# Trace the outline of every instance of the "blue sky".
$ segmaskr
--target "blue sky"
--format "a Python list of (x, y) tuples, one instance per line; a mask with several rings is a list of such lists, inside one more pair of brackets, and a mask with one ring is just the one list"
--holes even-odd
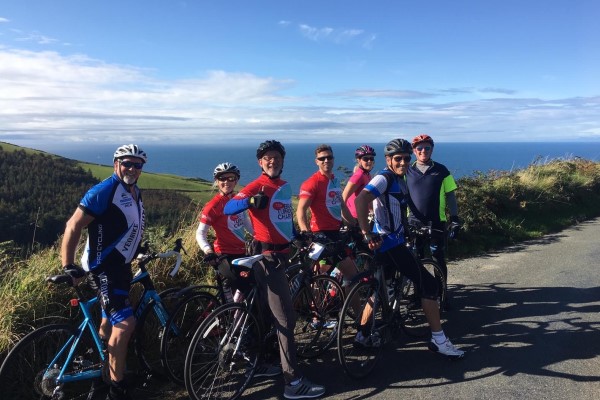
[(592, 0), (515, 1), (511, 0), (283, 1), (70, 0), (5, 0), (0, 3), (0, 140), (40, 148), (44, 143), (103, 142), (171, 143), (240, 142), (274, 137), (285, 142), (384, 142), (394, 137), (409, 137), (425, 132), (440, 141), (600, 141), (600, 2)]

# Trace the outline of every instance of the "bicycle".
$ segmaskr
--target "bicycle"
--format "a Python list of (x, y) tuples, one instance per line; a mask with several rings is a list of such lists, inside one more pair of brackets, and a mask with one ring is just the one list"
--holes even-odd
[[(344, 303), (345, 295), (341, 284), (331, 276), (319, 273), (319, 266), (318, 262), (326, 246), (314, 240), (310, 245), (298, 247), (298, 263), (288, 268), (291, 295), (296, 317), (294, 336), (297, 348), (297, 356), (305, 358), (314, 358), (326, 351), (335, 342), (338, 317)], [(298, 270), (294, 273), (289, 272)]]
[[(184, 382), (189, 395), (193, 400), (206, 399), (237, 399), (247, 387), (254, 375), (257, 366), (266, 346), (265, 341), (269, 334), (263, 337), (263, 327), (268, 326), (262, 309), (258, 303), (258, 286), (252, 281), (251, 289), (245, 296), (244, 301), (224, 304), (213, 311), (208, 317), (204, 319), (192, 337), (186, 357), (184, 372)], [(262, 254), (233, 260), (233, 264), (241, 269), (240, 276), (253, 280), (253, 265), (263, 259)]]
[[(45, 278), (49, 284), (72, 286), (77, 296), (69, 302), (72, 307), (78, 307), (80, 320), (78, 324), (52, 324), (41, 327), (24, 336), (8, 354), (0, 368), (0, 385), (4, 398), (21, 400), (30, 399), (42, 399), (63, 400), (85, 398), (90, 390), (93, 380), (107, 379), (105, 365), (108, 357), (105, 346), (98, 333), (92, 310), (98, 302), (98, 297), (86, 298), (80, 286), (74, 286), (72, 278), (66, 273)], [(152, 362), (149, 356), (143, 353), (150, 343), (151, 336), (146, 337), (142, 327), (151, 310), (155, 312), (158, 319), (166, 321), (167, 312), (160, 297), (156, 292), (146, 268), (147, 263), (157, 258), (165, 258), (177, 255), (177, 261), (172, 273), (177, 271), (181, 262), (180, 247), (180, 240), (173, 250), (163, 253), (154, 253), (143, 256), (138, 263), (139, 270), (132, 280), (132, 284), (138, 282), (145, 286), (134, 315), (141, 317), (136, 331), (136, 355), (148, 379), (151, 375)]]
[[(414, 284), (400, 273), (396, 271), (393, 277), (386, 281), (382, 266), (374, 262), (369, 269), (356, 277), (357, 283), (350, 292), (347, 297), (340, 316), (337, 340), (339, 360), (346, 373), (353, 378), (363, 378), (371, 373), (381, 355), (382, 350), (387, 343), (396, 338), (403, 332), (411, 336), (420, 337), (429, 332), (428, 325), (421, 310), (420, 296), (414, 294)], [(367, 331), (369, 339), (369, 346), (363, 346), (354, 342), (358, 331), (363, 332)]]
[(166, 325), (161, 341), (162, 366), (171, 381), (184, 387), (184, 366), (189, 342), (200, 325), (216, 308), (227, 302), (223, 289), (222, 281), (218, 273), (216, 286), (205, 285), (191, 286), (181, 290), (175, 296), (180, 299), (171, 313)]

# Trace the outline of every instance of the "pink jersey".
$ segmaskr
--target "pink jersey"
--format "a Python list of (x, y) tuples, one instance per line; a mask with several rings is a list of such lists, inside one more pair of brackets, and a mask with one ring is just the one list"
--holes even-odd
[(293, 234), (293, 213), (291, 197), (291, 187), (287, 182), (279, 178), (271, 179), (264, 174), (244, 187), (233, 199), (240, 199), (252, 197), (257, 194), (262, 190), (270, 198), (267, 207), (263, 209), (249, 208), (248, 209), (254, 230), (254, 238), (259, 241), (274, 244), (286, 244), (291, 242)]
[(200, 222), (212, 227), (216, 233), (216, 238), (213, 244), (214, 250), (217, 254), (245, 254), (245, 234), (244, 215), (243, 213), (228, 216), (223, 213), (223, 209), (230, 197), (217, 194), (214, 198), (209, 201), (202, 210), (199, 219)]
[(330, 179), (318, 171), (301, 184), (299, 198), (311, 198), (311, 203), (309, 207), (311, 214), (310, 228), (312, 232), (324, 231), (339, 230), (342, 224), (341, 211), (341, 200), (342, 202), (341, 190), (338, 181), (334, 176)]
[(357, 218), (357, 214), (355, 206), (355, 200), (357, 196), (364, 188), (369, 182), (371, 178), (370, 173), (366, 171), (361, 168), (357, 168), (353, 175), (349, 179), (348, 183), (352, 183), (356, 186), (354, 187), (355, 191), (347, 198), (346, 204), (350, 212), (353, 217)]

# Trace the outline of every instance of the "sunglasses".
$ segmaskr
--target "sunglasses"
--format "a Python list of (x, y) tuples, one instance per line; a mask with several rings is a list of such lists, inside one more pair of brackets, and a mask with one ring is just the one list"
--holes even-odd
[(261, 157), (262, 160), (266, 162), (279, 161), (281, 161), (283, 158), (279, 155), (275, 156), (265, 156)]
[(394, 162), (399, 162), (403, 161), (406, 163), (410, 162), (411, 160), (411, 156), (394, 156), (392, 158)]
[(330, 161), (334, 159), (334, 156), (330, 155), (326, 156), (318, 157), (316, 159), (321, 162), (326, 161), (324, 160)]
[(224, 177), (226, 176), (221, 176), (217, 177), (217, 180), (221, 182), (234, 182), (238, 180), (238, 178), (234, 176)]
[(367, 162), (372, 162), (374, 161), (374, 157), (366, 156), (365, 157), (361, 157), (361, 160)]
[(144, 163), (140, 162), (124, 161), (119, 161), (120, 165), (126, 168), (130, 168), (133, 167), (138, 170), (141, 170), (143, 167)]
[(417, 146), (416, 149), (418, 151), (424, 151), (429, 152), (431, 150), (431, 146)]

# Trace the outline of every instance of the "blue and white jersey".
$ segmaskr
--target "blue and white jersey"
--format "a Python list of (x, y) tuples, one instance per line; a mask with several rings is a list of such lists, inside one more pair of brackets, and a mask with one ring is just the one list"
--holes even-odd
[(100, 264), (118, 265), (130, 263), (134, 257), (143, 236), (145, 221), (144, 209), (139, 189), (135, 186), (137, 202), (126, 186), (114, 173), (113, 175), (90, 189), (81, 200), (79, 206), (85, 213), (95, 218), (88, 226), (88, 236), (86, 246), (81, 261), (83, 268), (88, 271), (92, 271)]
[(402, 221), (402, 215), (408, 205), (408, 190), (404, 178), (393, 173), (386, 168), (379, 173), (366, 185), (364, 189), (370, 192), (375, 198), (373, 201), (373, 209), (375, 217), (374, 231), (382, 235), (383, 239), (383, 243), (378, 252), (383, 252), (391, 248), (404, 243), (404, 231)]

